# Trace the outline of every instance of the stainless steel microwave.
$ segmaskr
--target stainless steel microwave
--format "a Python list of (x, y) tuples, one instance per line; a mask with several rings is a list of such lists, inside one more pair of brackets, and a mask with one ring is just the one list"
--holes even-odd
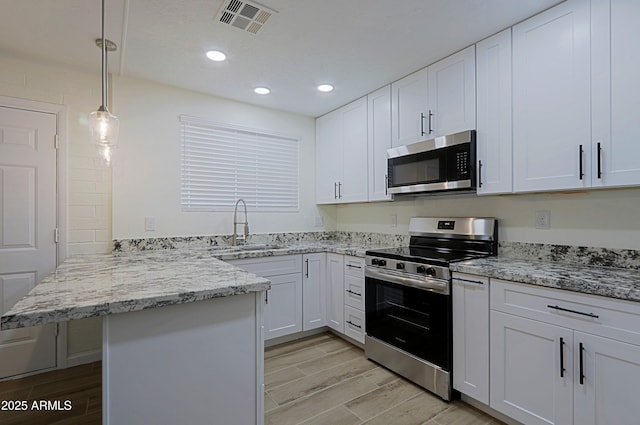
[(427, 192), (460, 191), (474, 191), (476, 187), (476, 179), (474, 165), (476, 161), (476, 130), (471, 130), (394, 148), (388, 149), (388, 192), (392, 194), (415, 194)]

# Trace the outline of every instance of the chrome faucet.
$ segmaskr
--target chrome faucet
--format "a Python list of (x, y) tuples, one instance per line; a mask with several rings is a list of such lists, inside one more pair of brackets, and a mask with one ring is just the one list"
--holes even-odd
[[(245, 201), (241, 198), (236, 201), (234, 211), (233, 222), (233, 226), (232, 245), (235, 246), (237, 245), (239, 239), (246, 243), (247, 239), (249, 235), (249, 228), (247, 214), (247, 209)], [(237, 216), (238, 204), (242, 202), (244, 206), (244, 222), (237, 222)], [(237, 224), (244, 224), (243, 237), (239, 238), (237, 232)]]

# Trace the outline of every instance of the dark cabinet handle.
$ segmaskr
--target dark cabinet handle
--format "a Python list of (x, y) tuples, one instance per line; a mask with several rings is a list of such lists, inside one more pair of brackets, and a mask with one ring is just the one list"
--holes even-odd
[(351, 323), (353, 322), (347, 320), (346, 323), (350, 324), (351, 325), (360, 329), (362, 329), (362, 327), (361, 326), (354, 323)]
[(338, 198), (337, 193), (337, 182), (334, 182), (334, 199), (337, 199)]
[(583, 343), (579, 343), (579, 383), (583, 386), (585, 377), (584, 373), (584, 363), (583, 358), (584, 348)]
[(305, 277), (308, 278), (309, 278), (309, 259), (305, 259), (306, 266), (306, 270)]
[(348, 289), (345, 291), (347, 292), (354, 295), (361, 297), (362, 295), (363, 294), (352, 291)]
[(483, 184), (482, 181), (482, 170), (483, 164), (481, 160), (479, 160), (478, 163), (478, 173), (479, 187), (481, 188)]
[(563, 339), (561, 336), (560, 341), (560, 376), (561, 378), (564, 377), (565, 368), (564, 367), (564, 346), (565, 344)]
[(423, 136), (425, 135), (424, 128), (424, 121), (425, 117), (424, 113), (421, 112), (420, 115), (421, 126), (420, 133), (421, 131), (421, 136)]
[(433, 132), (432, 125), (432, 120), (433, 114), (431, 110), (429, 110), (428, 117), (428, 134), (430, 134)]
[(553, 309), (561, 311), (568, 312), (580, 315), (587, 316), (593, 318), (599, 318), (599, 316), (592, 313), (587, 313), (569, 309), (563, 308), (557, 305), (553, 306), (554, 305), (547, 305), (547, 307)]
[(338, 182), (338, 198), (340, 199), (342, 198), (341, 189), (342, 183), (340, 182)]
[(385, 195), (388, 195), (388, 176), (386, 173), (385, 178)]
[(600, 179), (602, 178), (602, 163), (601, 159), (602, 149), (601, 144), (599, 141), (597, 144), (597, 178)]
[(583, 144), (579, 145), (579, 179), (582, 180), (584, 176), (583, 163), (583, 157), (584, 155)]
[(360, 269), (362, 268), (361, 266), (357, 266), (349, 264), (347, 264), (347, 267)]
[(454, 277), (453, 280), (468, 283), (472, 283), (482, 285), (484, 285), (484, 282), (480, 281), (473, 280), (456, 277)]
[(267, 291), (269, 290), (265, 291), (265, 304), (268, 304), (268, 297), (269, 291)]

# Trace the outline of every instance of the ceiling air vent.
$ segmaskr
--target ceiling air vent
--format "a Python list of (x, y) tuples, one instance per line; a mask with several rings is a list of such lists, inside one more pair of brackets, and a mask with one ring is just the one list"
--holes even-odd
[(251, 33), (256, 34), (273, 14), (278, 12), (257, 2), (250, 2), (238, 0), (225, 0), (222, 7), (216, 17), (216, 20), (224, 24), (232, 26)]

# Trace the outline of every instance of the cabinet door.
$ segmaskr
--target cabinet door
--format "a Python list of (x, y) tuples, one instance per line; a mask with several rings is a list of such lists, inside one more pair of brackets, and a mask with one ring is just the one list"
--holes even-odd
[(344, 288), (343, 255), (330, 253), (327, 256), (327, 325), (331, 328), (341, 333), (344, 333)]
[(478, 194), (485, 194), (508, 193), (512, 191), (512, 117), (511, 50), (511, 29), (508, 29), (476, 44), (476, 51), (477, 117), (477, 124)]
[(338, 111), (334, 111), (321, 117), (316, 120), (316, 203), (320, 204), (337, 203), (338, 191), (337, 185), (341, 178), (342, 162), (342, 114)]
[(490, 314), (491, 342), (490, 375), (491, 373), (490, 406), (494, 409), (525, 424), (545, 425), (554, 424), (573, 424), (573, 369), (572, 365), (573, 339), (573, 332), (568, 329), (492, 310)]
[(453, 385), (455, 389), (485, 404), (489, 405), (489, 278), (455, 273), (453, 280), (453, 372)]
[(303, 331), (314, 329), (326, 325), (326, 254), (321, 253), (303, 255)]
[(391, 200), (393, 196), (387, 192), (388, 182), (387, 149), (391, 148), (391, 86), (386, 86), (367, 96), (368, 106), (368, 150), (369, 180), (368, 189), (369, 201)]
[(269, 277), (271, 284), (271, 289), (266, 292), (266, 301), (264, 309), (265, 335), (265, 340), (286, 335), (293, 333), (302, 331), (302, 278), (300, 272), (295, 274), (283, 275)]
[[(576, 359), (574, 363), (575, 401), (574, 424), (586, 425), (634, 424), (639, 422), (640, 414), (640, 405), (638, 395), (638, 391), (640, 380), (640, 346), (633, 345), (576, 331), (574, 335), (574, 351)], [(580, 381), (580, 366), (581, 360), (583, 376), (582, 383)], [(582, 343), (583, 352), (579, 350)]]
[(640, 81), (637, 70), (640, 66), (640, 50), (637, 45), (640, 38), (640, 27), (638, 23), (640, 16), (640, 2), (625, 0), (593, 0), (592, 5), (592, 90), (593, 130), (592, 147), (592, 178), (593, 186), (623, 186), (640, 184), (640, 145), (637, 140), (636, 124), (640, 118)]
[(476, 96), (475, 73), (475, 46), (471, 46), (428, 67), (428, 113), (432, 116), (426, 120), (427, 132), (431, 136), (442, 136), (476, 128)]
[(342, 177), (339, 183), (338, 192), (338, 202), (363, 202), (368, 200), (367, 147), (367, 98), (362, 98), (338, 110), (342, 113), (343, 126), (342, 135)]
[(591, 143), (590, 122), (590, 5), (588, 1), (578, 0), (569, 0), (513, 27), (513, 120), (514, 188), (516, 192), (590, 187), (590, 147)]
[(392, 92), (392, 104), (391, 108), (392, 114), (392, 146), (396, 147), (412, 143), (430, 138), (426, 131), (427, 119), (427, 69), (425, 68), (399, 80), (391, 84)]

